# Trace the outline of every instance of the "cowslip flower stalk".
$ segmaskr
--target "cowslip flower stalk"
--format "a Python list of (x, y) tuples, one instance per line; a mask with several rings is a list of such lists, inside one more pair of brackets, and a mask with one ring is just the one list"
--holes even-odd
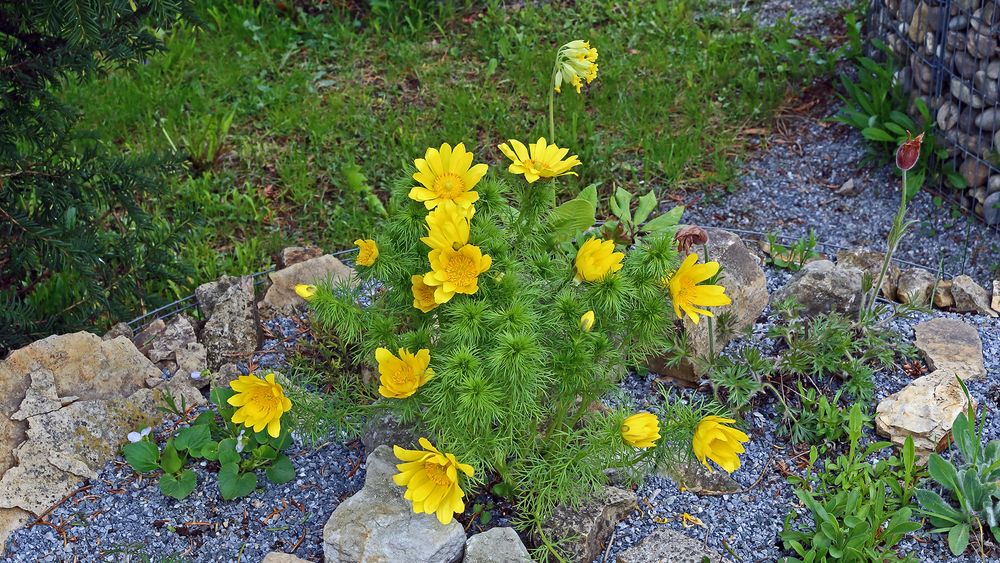
[(560, 47), (557, 53), (552, 73), (549, 94), (549, 139), (555, 142), (554, 127), (554, 94), (561, 92), (561, 86), (564, 81), (569, 81), (580, 94), (584, 79), (588, 85), (596, 78), (598, 69), (596, 62), (598, 55), (597, 49), (591, 47), (588, 41), (574, 40)]
[(920, 134), (915, 138), (911, 138), (911, 133), (907, 130), (907, 139), (897, 150), (895, 161), (902, 174), (900, 204), (889, 231), (887, 238), (887, 250), (882, 262), (878, 277), (873, 284), (862, 297), (859, 316), (866, 316), (873, 313), (876, 301), (885, 279), (894, 253), (897, 249), (899, 243), (913, 222), (905, 219), (907, 208), (907, 174), (918, 162), (924, 134)]

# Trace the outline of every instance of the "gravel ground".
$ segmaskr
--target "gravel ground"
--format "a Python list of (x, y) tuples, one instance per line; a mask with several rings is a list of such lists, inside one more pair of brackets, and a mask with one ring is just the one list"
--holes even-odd
[[(743, 486), (746, 492), (723, 496), (704, 496), (682, 491), (669, 479), (652, 475), (636, 490), (641, 508), (616, 526), (614, 543), (606, 561), (614, 561), (617, 554), (636, 544), (660, 526), (668, 526), (706, 543), (724, 555), (730, 549), (744, 562), (774, 562), (783, 555), (778, 534), (782, 529), (785, 516), (789, 509), (799, 505), (792, 488), (776, 470), (775, 463), (782, 460), (792, 467), (786, 442), (774, 439), (774, 421), (777, 416), (772, 404), (766, 403), (745, 416), (744, 423), (751, 440), (742, 459), (742, 468), (731, 476)], [(988, 409), (984, 440), (1000, 439), (1000, 417), (996, 416), (1000, 386), (1000, 321), (981, 316), (937, 312), (889, 321), (888, 326), (912, 342), (914, 325), (934, 317), (956, 318), (977, 327), (984, 347), (984, 357), (988, 374), (983, 381), (970, 382), (969, 386), (978, 403)], [(921, 562), (946, 562), (979, 561), (975, 557), (956, 558), (951, 555), (942, 536), (928, 534), (926, 529), (918, 532), (920, 542), (910, 536), (899, 545), (902, 553), (914, 553)], [(730, 353), (748, 344), (769, 351), (775, 344), (764, 335), (776, 318), (768, 308), (754, 328), (752, 338), (733, 341), (723, 353)], [(904, 387), (913, 379), (898, 370), (878, 372), (875, 377), (876, 396), (871, 408), (880, 400)], [(641, 407), (655, 400), (653, 376), (634, 375), (624, 382), (623, 388)], [(772, 291), (787, 283), (789, 272), (767, 268), (768, 288)], [(683, 512), (699, 517), (707, 527), (684, 527), (680, 519)], [(866, 433), (865, 441), (878, 439), (870, 427)]]

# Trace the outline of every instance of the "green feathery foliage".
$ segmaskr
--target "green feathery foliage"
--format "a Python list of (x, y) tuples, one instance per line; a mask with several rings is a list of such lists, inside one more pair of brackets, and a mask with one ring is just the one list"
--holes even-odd
[[(476, 468), (470, 486), (495, 483), (517, 501), (522, 527), (535, 528), (557, 503), (578, 501), (606, 482), (608, 468), (631, 470), (644, 460), (663, 456), (666, 448), (689, 448), (695, 421), (686, 423), (682, 438), (676, 439), (676, 424), (661, 420), (661, 430), (673, 434), (646, 451), (629, 445), (621, 435), (622, 422), (631, 412), (626, 408), (604, 409), (599, 400), (609, 395), (628, 368), (654, 353), (668, 350), (678, 339), (668, 290), (662, 281), (677, 268), (677, 252), (671, 229), (644, 237), (625, 252), (621, 270), (592, 283), (575, 280), (574, 260), (594, 221), (597, 194), (588, 190), (568, 206), (557, 206), (553, 181), (511, 183), (489, 174), (476, 185), (478, 194), (469, 242), (493, 258), (491, 268), (478, 276), (478, 290), (471, 295), (459, 294), (425, 314), (415, 307), (410, 278), (428, 271), (428, 248), (419, 238), (427, 234), (427, 209), (406, 196), (413, 183), (407, 176), (392, 189), (389, 218), (378, 238), (379, 257), (370, 267), (358, 266), (357, 279), (320, 287), (310, 301), (320, 324), (333, 330), (354, 356), (355, 363), (375, 365), (376, 348), (429, 350), (433, 377), (407, 398), (382, 398), (403, 420), (416, 422), (437, 447)], [(589, 332), (581, 326), (581, 315), (593, 310), (596, 321)]]
[(34, 0), (0, 3), (0, 271), (0, 352), (48, 333), (70, 330), (133, 312), (140, 306), (146, 280), (182, 280), (184, 276), (173, 256), (178, 241), (176, 227), (150, 217), (143, 208), (163, 187), (162, 174), (171, 164), (162, 158), (146, 155), (119, 155), (95, 138), (74, 130), (78, 111), (62, 103), (57, 94), (65, 82), (140, 63), (162, 46), (148, 27), (168, 24), (189, 10), (189, 0)]

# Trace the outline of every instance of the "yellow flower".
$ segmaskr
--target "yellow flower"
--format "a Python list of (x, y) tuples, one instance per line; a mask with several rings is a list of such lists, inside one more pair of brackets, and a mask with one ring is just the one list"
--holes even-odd
[(725, 425), (735, 423), (733, 419), (725, 418), (712, 415), (703, 418), (699, 423), (695, 431), (692, 442), (693, 451), (698, 460), (711, 471), (707, 459), (711, 460), (728, 473), (736, 471), (740, 466), (739, 454), (745, 451), (742, 443), (749, 442), (749, 437), (743, 432)]
[(317, 288), (315, 285), (297, 284), (294, 289), (296, 294), (303, 299), (308, 301), (316, 294)]
[(716, 275), (719, 270), (718, 262), (709, 262), (705, 264), (696, 264), (698, 257), (695, 253), (691, 253), (684, 260), (676, 272), (669, 278), (668, 285), (675, 312), (678, 318), (683, 318), (682, 309), (696, 325), (699, 321), (699, 315), (713, 317), (713, 312), (697, 307), (714, 306), (723, 306), (731, 304), (731, 299), (724, 294), (725, 287), (718, 285), (697, 285)]
[(459, 463), (452, 453), (441, 453), (426, 438), (420, 437), (419, 443), (423, 450), (407, 450), (395, 444), (393, 448), (395, 456), (404, 462), (396, 466), (400, 472), (392, 477), (397, 485), (406, 487), (404, 498), (411, 501), (415, 513), (435, 514), (440, 523), (446, 525), (452, 522), (454, 514), (464, 512), (465, 505), (462, 499), (466, 495), (458, 483), (458, 470), (471, 478), (474, 474), (474, 470), (470, 465)]
[(413, 275), (411, 278), (412, 292), (414, 297), (413, 306), (425, 313), (429, 312), (439, 305), (434, 299), (435, 288), (424, 283), (424, 276), (420, 275)]
[(556, 92), (561, 92), (562, 81), (569, 81), (574, 87), (580, 94), (584, 79), (588, 85), (597, 77), (598, 67), (596, 63), (598, 56), (598, 49), (590, 47), (589, 41), (575, 40), (562, 46), (557, 55), (556, 69), (553, 78), (553, 86)]
[(359, 239), (354, 241), (354, 244), (358, 246), (359, 251), (356, 263), (363, 266), (372, 266), (375, 262), (379, 255), (379, 250), (376, 242), (371, 239)]
[(512, 139), (498, 147), (512, 162), (508, 169), (511, 174), (522, 174), (530, 184), (541, 178), (552, 178), (564, 175), (578, 175), (570, 169), (581, 164), (576, 154), (564, 160), (570, 149), (561, 148), (554, 144), (547, 144), (544, 136), (527, 148), (519, 141)]
[(447, 303), (457, 293), (473, 295), (478, 291), (478, 276), (490, 269), (493, 259), (488, 255), (483, 255), (479, 247), (467, 244), (456, 250), (448, 248), (430, 250), (429, 257), (431, 269), (424, 277), (424, 284), (435, 287), (434, 299), (437, 304)]
[(428, 235), (420, 240), (432, 249), (447, 248), (454, 250), (460, 248), (469, 242), (471, 220), (475, 213), (475, 208), (472, 204), (465, 208), (460, 207), (452, 201), (445, 200), (427, 215), (426, 220), (428, 227)]
[(589, 310), (581, 316), (580, 321), (580, 328), (585, 332), (590, 332), (595, 324), (595, 314), (593, 310)]
[(622, 267), (623, 253), (615, 251), (615, 245), (613, 241), (607, 241), (592, 237), (580, 247), (575, 260), (576, 280), (592, 282), (602, 280), (606, 275), (619, 271)]
[(234, 424), (242, 424), (258, 433), (266, 427), (268, 434), (273, 438), (277, 438), (280, 433), (280, 419), (283, 414), (291, 409), (292, 403), (284, 394), (282, 386), (275, 382), (275, 374), (270, 373), (263, 379), (253, 375), (242, 376), (231, 382), (230, 387), (237, 393), (228, 399), (229, 404), (238, 408), (231, 419)]
[(443, 201), (452, 201), (464, 208), (478, 200), (478, 193), (472, 190), (489, 168), (484, 164), (472, 165), (473, 157), (472, 153), (466, 151), (463, 142), (453, 148), (445, 142), (439, 149), (427, 148), (424, 158), (417, 158), (414, 162), (417, 171), (412, 178), (422, 185), (411, 188), (409, 195), (411, 199), (425, 203), (426, 209), (433, 209)]
[(421, 349), (415, 355), (402, 348), (398, 349), (398, 357), (392, 354), (387, 348), (379, 347), (375, 354), (380, 375), (380, 386), (378, 390), (381, 395), (388, 398), (406, 398), (414, 394), (417, 389), (423, 385), (434, 376), (434, 370), (428, 367), (430, 360), (430, 354), (428, 349)]
[(660, 437), (658, 420), (656, 416), (648, 412), (643, 411), (634, 414), (626, 418), (623, 422), (621, 428), (621, 433), (625, 442), (637, 448), (647, 448), (654, 447), (656, 442)]

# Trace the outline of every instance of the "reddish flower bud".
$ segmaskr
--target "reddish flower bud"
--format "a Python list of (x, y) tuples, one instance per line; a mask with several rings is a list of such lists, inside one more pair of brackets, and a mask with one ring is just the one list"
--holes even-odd
[(708, 241), (708, 235), (706, 231), (700, 227), (694, 226), (686, 226), (677, 231), (675, 238), (678, 244), (678, 250), (682, 253), (687, 253), (692, 246), (706, 244)]
[(896, 153), (896, 166), (902, 170), (907, 171), (913, 168), (916, 164), (920, 155), (921, 145), (923, 140), (924, 134), (922, 133), (915, 138), (911, 138), (911, 134), (907, 130), (907, 141), (902, 144), (898, 149)]

